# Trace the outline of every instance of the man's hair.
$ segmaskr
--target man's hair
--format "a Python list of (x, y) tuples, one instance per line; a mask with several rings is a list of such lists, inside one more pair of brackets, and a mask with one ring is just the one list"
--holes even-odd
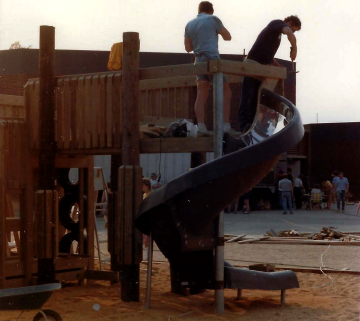
[(292, 170), (291, 168), (287, 168), (287, 172), (290, 172), (291, 174)]
[(199, 14), (203, 12), (205, 13), (212, 14), (213, 14), (214, 11), (212, 3), (211, 3), (208, 1), (204, 1), (200, 2), (200, 3), (198, 7), (198, 12)]
[(284, 19), (284, 22), (291, 22), (292, 24), (292, 26), (298, 27), (300, 31), (301, 27), (301, 22), (299, 18), (296, 16), (292, 15), (287, 17)]
[(313, 186), (317, 189), (319, 189), (320, 186), (318, 185), (320, 184), (316, 184)]
[(335, 176), (338, 176), (339, 175), (338, 171), (333, 171), (333, 173), (331, 173)]

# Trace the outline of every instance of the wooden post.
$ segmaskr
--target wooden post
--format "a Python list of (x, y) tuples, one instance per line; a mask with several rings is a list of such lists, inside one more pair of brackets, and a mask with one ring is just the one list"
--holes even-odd
[(54, 254), (52, 250), (51, 244), (45, 245), (50, 240), (53, 235), (49, 220), (54, 217), (56, 212), (52, 198), (55, 190), (55, 158), (56, 154), (55, 131), (55, 28), (50, 26), (40, 26), (39, 75), (39, 99), (40, 121), (39, 127), (40, 129), (39, 176), (39, 192), (36, 196), (37, 212), (38, 216), (36, 218), (41, 228), (43, 226), (43, 234), (38, 235), (38, 241), (46, 246), (39, 252), (38, 263), (38, 278), (40, 282), (46, 283), (50, 283), (54, 281), (55, 277)]
[(134, 227), (133, 222), (139, 208), (142, 184), (141, 184), (140, 151), (140, 135), (139, 131), (140, 119), (139, 94), (139, 34), (135, 32), (127, 32), (123, 34), (123, 47), (122, 100), (123, 105), (122, 114), (122, 164), (126, 166), (119, 169), (119, 173), (124, 171), (124, 180), (119, 179), (119, 200), (116, 201), (119, 207), (116, 212), (116, 220), (119, 220), (119, 216), (123, 216), (124, 223), (119, 226), (121, 233), (117, 229), (116, 234), (120, 236), (120, 241), (123, 245), (120, 255), (121, 300), (126, 301), (139, 301), (139, 266), (141, 259), (138, 254), (142, 253), (141, 248), (142, 240), (141, 235)]
[(40, 122), (40, 142), (39, 165), (40, 169), (39, 174), (39, 190), (55, 190), (55, 157), (56, 153), (55, 132), (55, 28), (50, 26), (40, 26), (40, 42), (39, 69), (40, 76), (39, 80), (40, 89), (39, 96)]
[[(216, 313), (220, 314), (224, 312), (224, 234), (223, 211), (219, 215), (217, 245), (215, 253), (216, 254), (215, 279), (215, 299)], [(218, 158), (222, 156), (223, 136), (223, 73), (219, 72), (214, 74), (214, 86), (213, 90), (214, 100), (213, 99), (214, 109), (214, 159)]]
[(6, 238), (5, 213), (5, 201), (6, 181), (5, 177), (6, 173), (5, 168), (5, 135), (6, 127), (5, 122), (0, 121), (0, 289), (5, 287), (5, 270), (6, 248), (7, 243)]

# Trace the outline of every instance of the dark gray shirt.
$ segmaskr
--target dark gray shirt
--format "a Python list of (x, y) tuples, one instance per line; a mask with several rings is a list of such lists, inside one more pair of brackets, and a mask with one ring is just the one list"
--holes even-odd
[(279, 182), (279, 190), (283, 192), (291, 192), (292, 190), (292, 184), (290, 180), (288, 179), (284, 179)]

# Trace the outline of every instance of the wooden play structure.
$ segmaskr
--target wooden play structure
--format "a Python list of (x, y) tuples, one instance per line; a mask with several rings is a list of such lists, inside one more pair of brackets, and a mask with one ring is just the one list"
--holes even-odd
[[(140, 153), (192, 153), (193, 167), (205, 162), (204, 152), (214, 152), (214, 137), (187, 138), (140, 138), (139, 131), (140, 122), (163, 125), (180, 118), (194, 118), (193, 106), (196, 96), (195, 78), (197, 74), (227, 73), (230, 83), (241, 83), (241, 76), (253, 76), (272, 79), (277, 91), (283, 94), (283, 82), (287, 69), (220, 60), (204, 63), (139, 69), (139, 35), (135, 33), (124, 33), (123, 70), (90, 74), (81, 74), (55, 77), (54, 48), (55, 31), (53, 27), (41, 26), (40, 31), (40, 79), (29, 79), (25, 87), (25, 101), (18, 97), (0, 97), (0, 288), (28, 285), (37, 281), (42, 282), (94, 279), (115, 280), (120, 272), (121, 298), (126, 301), (139, 301), (139, 265), (142, 259), (142, 236), (132, 225), (141, 201), (142, 170), (139, 164)], [(94, 271), (94, 175), (93, 155), (112, 155), (111, 191), (108, 196), (108, 247), (111, 254), (111, 267), (113, 272)], [(69, 182), (68, 173), (71, 168), (79, 168), (79, 180), (77, 184)], [(70, 208), (77, 203), (80, 211), (77, 220), (71, 218)], [(71, 255), (69, 248), (77, 241), (79, 252)], [(214, 98), (215, 111), (222, 98)], [(8, 246), (13, 239), (16, 244), (13, 249)]]

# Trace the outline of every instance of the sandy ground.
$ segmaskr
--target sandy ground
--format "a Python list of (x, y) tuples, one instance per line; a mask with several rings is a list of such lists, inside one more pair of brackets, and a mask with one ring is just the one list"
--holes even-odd
[[(146, 264), (141, 264), (140, 302), (125, 303), (120, 300), (120, 284), (112, 285), (108, 282), (98, 281), (92, 285), (78, 286), (73, 283), (65, 285), (63, 289), (56, 291), (44, 307), (58, 312), (62, 317), (64, 321), (115, 320), (129, 320), (133, 321), (144, 320), (262, 320), (276, 321), (285, 320), (314, 320), (359, 321), (360, 291), (360, 276), (336, 273), (326, 275), (309, 273), (297, 273), (301, 289), (287, 290), (286, 305), (280, 306), (280, 291), (244, 290), (242, 299), (237, 300), (237, 290), (225, 290), (225, 313), (221, 315), (215, 315), (214, 296), (214, 291), (208, 290), (203, 293), (192, 296), (181, 296), (170, 292), (170, 278), (169, 265), (166, 261), (153, 265), (153, 276), (151, 306), (150, 311), (144, 308), (146, 276)], [(282, 261), (284, 265), (295, 266), (310, 266), (319, 267), (321, 263), (321, 255), (326, 251), (323, 257), (323, 265), (339, 269), (344, 268), (359, 269), (360, 257), (358, 247), (348, 246), (327, 247), (327, 246), (306, 246), (258, 244), (241, 245), (237, 244), (227, 244), (225, 257), (234, 264), (245, 265), (254, 262), (273, 262)], [(0, 320), (16, 320), (19, 313), (1, 311)], [(31, 320), (36, 313), (32, 311), (25, 313), (21, 320)], [(155, 260), (164, 260), (161, 253), (156, 251)], [(243, 262), (244, 258), (251, 262)], [(96, 311), (97, 304), (101, 308)]]

